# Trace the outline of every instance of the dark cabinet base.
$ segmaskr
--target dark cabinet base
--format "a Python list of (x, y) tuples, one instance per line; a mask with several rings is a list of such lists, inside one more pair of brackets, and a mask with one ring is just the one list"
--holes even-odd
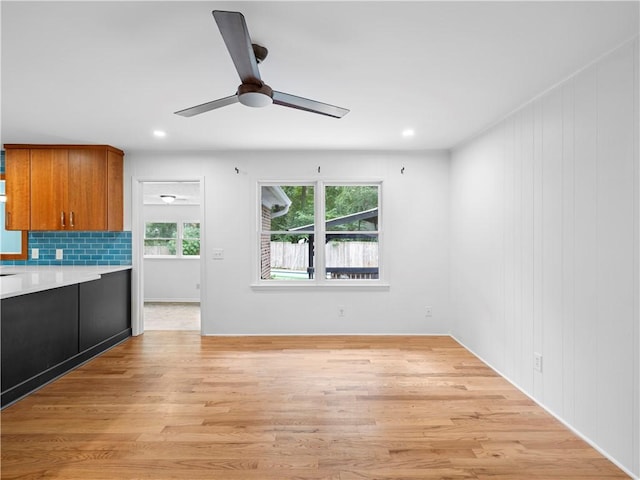
[(1, 403), (3, 409), (18, 400), (40, 388), (84, 363), (127, 339), (131, 336), (131, 330), (130, 328), (99, 344), (72, 357), (38, 374), (11, 388), (2, 391), (1, 398)]
[(102, 275), (101, 279), (75, 285), (4, 299), (1, 308), (1, 404), (3, 408), (131, 336), (131, 320), (130, 269)]
[(3, 391), (55, 366), (78, 353), (78, 287), (74, 285), (6, 299), (2, 300), (1, 325), (2, 350), (1, 379)]
[(96, 345), (110, 337), (129, 328), (131, 324), (130, 315), (131, 293), (129, 270), (103, 275), (99, 281), (86, 282), (79, 285), (79, 350), (83, 351)]

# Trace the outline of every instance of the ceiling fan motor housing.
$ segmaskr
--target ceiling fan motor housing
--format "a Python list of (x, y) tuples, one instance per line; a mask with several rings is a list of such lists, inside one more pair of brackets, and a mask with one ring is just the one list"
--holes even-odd
[(256, 61), (259, 65), (267, 56), (268, 52), (267, 48), (257, 44), (252, 44), (252, 47)]
[(244, 105), (257, 108), (258, 107), (264, 107), (272, 104), (273, 90), (267, 85), (263, 83), (259, 84), (247, 83), (243, 83), (238, 88), (237, 94), (239, 102)]

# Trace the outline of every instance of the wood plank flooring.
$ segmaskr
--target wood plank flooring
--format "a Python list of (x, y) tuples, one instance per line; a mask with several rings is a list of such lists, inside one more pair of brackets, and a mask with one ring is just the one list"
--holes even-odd
[(627, 476), (449, 337), (200, 337), (197, 332), (154, 331), (131, 339), (1, 412), (1, 479), (218, 479), (233, 480), (336, 479), (469, 479), (482, 480), (533, 479), (619, 479)]

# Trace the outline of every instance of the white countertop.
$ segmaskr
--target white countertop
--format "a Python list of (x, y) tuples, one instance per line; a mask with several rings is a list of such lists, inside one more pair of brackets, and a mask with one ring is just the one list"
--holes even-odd
[(129, 265), (122, 266), (0, 266), (0, 275), (0, 298), (3, 299), (36, 292), (100, 279), (101, 275), (133, 268)]

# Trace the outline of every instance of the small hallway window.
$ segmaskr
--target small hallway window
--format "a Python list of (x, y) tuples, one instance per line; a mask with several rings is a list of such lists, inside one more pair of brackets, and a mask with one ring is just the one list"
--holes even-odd
[(195, 258), (200, 256), (200, 222), (145, 222), (144, 250), (144, 257), (190, 257)]

